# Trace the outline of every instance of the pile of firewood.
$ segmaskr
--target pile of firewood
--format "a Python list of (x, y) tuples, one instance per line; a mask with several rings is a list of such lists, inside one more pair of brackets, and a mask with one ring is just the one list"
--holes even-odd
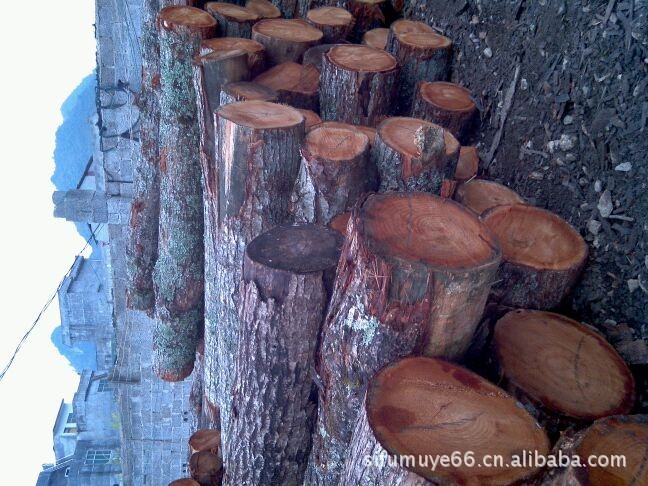
[[(143, 38), (142, 157), (136, 171), (136, 190), (130, 226), (129, 305), (155, 315), (154, 370), (163, 380), (178, 381), (194, 373), (193, 399), (208, 427), (191, 436), (191, 477), (173, 484), (283, 485), (312, 484), (507, 484), (544, 477), (544, 481), (604, 482), (608, 474), (645, 482), (648, 469), (641, 467), (648, 431), (646, 416), (625, 416), (634, 408), (634, 379), (626, 364), (596, 330), (550, 311), (560, 305), (584, 267), (589, 249), (579, 233), (560, 217), (530, 205), (508, 187), (478, 177), (479, 155), (470, 145), (480, 118), (469, 90), (449, 82), (453, 42), (426, 24), (401, 18), (402, 1), (350, 0), (333, 5), (307, 0), (249, 0), (244, 6), (211, 1), (198, 8), (162, 0), (149, 0)], [(509, 465), (514, 454), (548, 454), (555, 446), (576, 455), (626, 454), (625, 469), (563, 467), (543, 472), (538, 464)], [(411, 1), (402, 12), (427, 12), (433, 2)], [(419, 459), (436, 455), (456, 458), (435, 467)], [(504, 463), (482, 468), (486, 454), (502, 456)], [(388, 457), (414, 457), (413, 461), (384, 460)]]

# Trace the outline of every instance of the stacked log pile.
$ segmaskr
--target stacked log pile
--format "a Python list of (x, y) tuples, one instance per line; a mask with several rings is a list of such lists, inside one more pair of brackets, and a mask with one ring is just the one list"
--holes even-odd
[[(628, 436), (645, 437), (646, 419), (631, 415), (636, 393), (632, 373), (610, 344), (589, 327), (549, 311), (558, 309), (585, 265), (588, 249), (582, 237), (563, 219), (531, 204), (506, 187), (479, 177), (478, 148), (470, 146), (480, 116), (470, 91), (449, 82), (453, 42), (425, 23), (397, 17), (401, 10), (421, 18), (429, 6), (379, 0), (352, 0), (337, 3), (249, 0), (245, 5), (209, 1), (203, 9), (181, 6), (162, 9), (147, 42), (159, 45), (159, 116), (155, 110), (155, 92), (143, 114), (143, 162), (131, 224), (131, 307), (155, 310), (155, 370), (163, 380), (183, 380), (197, 364), (193, 397), (209, 430), (198, 431), (191, 439), (190, 480), (203, 485), (504, 484), (539, 480), (546, 472), (535, 466), (478, 468), (486, 453), (509, 457), (523, 449), (546, 455), (563, 431), (583, 429), (569, 445), (581, 455), (596, 448), (595, 438), (608, 434), (621, 444)], [(418, 462), (380, 463), (379, 457), (447, 454), (474, 451), (474, 464), (427, 466)], [(550, 470), (545, 477), (587, 483), (579, 470)], [(156, 89), (154, 55), (143, 75), (150, 92)]]

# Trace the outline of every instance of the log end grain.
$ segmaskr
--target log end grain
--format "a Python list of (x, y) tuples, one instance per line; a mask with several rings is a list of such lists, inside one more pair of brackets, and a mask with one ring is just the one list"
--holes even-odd
[(479, 168), (479, 154), (477, 148), (473, 146), (462, 146), (460, 149), (457, 165), (455, 172), (454, 179), (458, 182), (465, 182), (476, 176)]
[(354, 23), (354, 19), (350, 12), (343, 8), (335, 7), (325, 6), (307, 11), (305, 18), (308, 22), (323, 32), (323, 42), (338, 42), (347, 38), (350, 33)]
[(322, 121), (318, 114), (311, 110), (298, 108), (297, 110), (304, 116), (305, 122), (305, 130), (310, 130), (320, 125)]
[(321, 123), (321, 127), (330, 128), (342, 128), (360, 132), (364, 134), (368, 137), (369, 143), (371, 145), (373, 144), (376, 136), (377, 131), (375, 128), (361, 125), (355, 125), (347, 123), (334, 121), (325, 121)]
[(248, 0), (245, 5), (246, 8), (256, 13), (260, 18), (265, 19), (272, 19), (281, 17), (281, 11), (273, 4), (267, 0)]
[(208, 451), (219, 456), (219, 452), (221, 449), (221, 435), (219, 430), (211, 429), (200, 429), (193, 433), (188, 440), (188, 444), (191, 451), (193, 453), (204, 451)]
[(253, 40), (236, 37), (219, 37), (221, 38), (204, 39), (201, 44), (201, 53), (205, 54), (205, 51), (216, 51), (239, 50), (243, 50), (249, 54), (247, 55), (262, 55), (265, 49), (263, 45)]
[(322, 126), (312, 130), (306, 135), (302, 149), (302, 153), (306, 158), (319, 157), (333, 161), (348, 161), (353, 159), (368, 149), (369, 141), (368, 137), (359, 130), (351, 130), (347, 128), (339, 128), (327, 126)]
[(259, 15), (254, 11), (248, 8), (225, 2), (210, 2), (205, 5), (205, 10), (209, 13), (216, 16), (221, 16), (230, 21), (240, 23), (254, 22), (260, 19)]
[(226, 95), (227, 98), (236, 101), (253, 101), (251, 100), (274, 102), (278, 101), (278, 94), (275, 90), (254, 82), (241, 81), (239, 82), (231, 82), (226, 84), (222, 87), (221, 96)]
[(368, 31), (363, 35), (362, 40), (362, 44), (375, 48), (384, 50), (386, 46), (389, 33), (389, 28), (376, 28)]
[(288, 106), (258, 100), (233, 103), (220, 107), (218, 111), (219, 116), (241, 126), (258, 129), (286, 128), (295, 126), (305, 122), (303, 115), (296, 110)]
[(221, 459), (214, 453), (207, 451), (203, 451), (192, 454), (190, 458), (189, 465), (189, 470), (192, 477), (195, 480), (202, 486), (216, 486), (221, 484), (223, 473), (223, 464)]
[(326, 55), (329, 60), (335, 65), (340, 68), (347, 71), (377, 73), (392, 71), (397, 68), (398, 64), (396, 59), (390, 54), (384, 51), (364, 45), (342, 45), (331, 48)]
[(460, 184), (455, 195), (455, 200), (477, 213), (481, 214), (494, 207), (502, 205), (525, 204), (525, 200), (514, 191), (503, 185), (495, 182), (481, 179), (472, 179), (470, 181)]
[(278, 92), (280, 101), (300, 108), (309, 109), (316, 111), (319, 105), (319, 90), (320, 74), (318, 69), (312, 65), (304, 65), (289, 61), (278, 64), (255, 78), (255, 82), (272, 89)]
[[(385, 367), (371, 379), (367, 392), (366, 411), (369, 424), (377, 440), (390, 455), (412, 455), (416, 458), (446, 454), (450, 456), (455, 451), (474, 453), (475, 464), (481, 464), (484, 454), (499, 454), (507, 458), (522, 451), (532, 451), (545, 455), (549, 450), (548, 438), (536, 421), (507, 394), (486, 380), (459, 366), (440, 360), (420, 357), (407, 358)], [(509, 484), (534, 476), (538, 470), (534, 466), (480, 468), (463, 464), (456, 467), (437, 466), (436, 471), (416, 460), (413, 467), (406, 467), (431, 481), (439, 481), (443, 484)]]
[(391, 31), (392, 35), (400, 35), (410, 33), (434, 33), (434, 29), (428, 25), (423, 22), (410, 20), (406, 19), (400, 19), (393, 22), (388, 30)]
[(555, 413), (583, 420), (593, 420), (604, 416), (628, 413), (634, 404), (635, 389), (633, 376), (627, 366), (611, 345), (602, 336), (580, 323), (555, 313), (526, 310), (516, 310), (508, 313), (496, 323), (494, 337), (494, 345), (501, 371), (508, 382), (537, 403)]
[(205, 38), (211, 36), (215, 31), (217, 27), (217, 23), (215, 19), (205, 11), (194, 7), (180, 6), (176, 6), (163, 7), (158, 16), (158, 25), (165, 30), (173, 30), (177, 28), (185, 28), (201, 34)]

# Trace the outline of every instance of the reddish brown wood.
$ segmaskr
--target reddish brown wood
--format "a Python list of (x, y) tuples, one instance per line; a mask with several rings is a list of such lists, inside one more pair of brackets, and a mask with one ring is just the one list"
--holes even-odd
[(350, 210), (349, 212), (345, 212), (340, 214), (336, 216), (329, 222), (328, 226), (333, 229), (337, 231), (345, 237), (346, 237), (348, 224), (351, 214)]
[(323, 37), (322, 42), (327, 43), (336, 43), (346, 39), (350, 35), (354, 22), (353, 16), (345, 9), (337, 7), (326, 6), (310, 10), (306, 14), (305, 18), (309, 23), (323, 32)]
[(511, 189), (501, 184), (483, 179), (473, 179), (459, 185), (454, 198), (460, 203), (479, 214), (483, 214), (487, 210), (500, 205), (525, 204), (524, 199)]
[(267, 0), (248, 0), (245, 5), (245, 7), (254, 12), (261, 18), (265, 18), (270, 19), (277, 18), (281, 17), (281, 12), (274, 4)]
[(220, 455), (221, 443), (221, 435), (219, 430), (211, 429), (199, 429), (190, 436), (188, 443), (190, 450), (192, 454), (203, 451), (207, 451), (217, 455)]
[(293, 62), (284, 62), (268, 70), (253, 80), (257, 83), (274, 90), (278, 93), (280, 102), (288, 104), (294, 107), (318, 111), (319, 107), (319, 86), (320, 78), (319, 71), (313, 65), (304, 65)]
[(221, 459), (214, 453), (207, 451), (201, 451), (191, 455), (189, 463), (189, 471), (192, 478), (202, 486), (221, 486), (223, 475), (223, 465)]
[(252, 31), (252, 26), (261, 19), (254, 11), (244, 7), (224, 2), (210, 2), (205, 5), (205, 10), (217, 20), (220, 34), (225, 37), (231, 37), (250, 38)]
[(386, 22), (384, 10), (387, 5), (386, 0), (347, 0), (344, 6), (353, 16), (355, 20), (353, 32), (351, 37), (353, 41), (359, 41), (367, 30), (382, 27)]
[(246, 52), (248, 57), (248, 64), (251, 77), (255, 77), (266, 69), (265, 52), (264, 46), (253, 40), (236, 37), (223, 37), (204, 40), (201, 44), (201, 55), (209, 54), (214, 51), (229, 51), (242, 50)]
[(258, 83), (242, 81), (224, 84), (220, 94), (220, 104), (222, 105), (239, 101), (262, 101), (277, 102), (279, 98), (279, 94), (275, 90), (259, 84)]
[(376, 28), (366, 32), (363, 36), (361, 43), (370, 47), (376, 48), (384, 50), (386, 46), (389, 33), (389, 28)]
[(477, 148), (472, 146), (462, 146), (460, 149), (459, 156), (455, 173), (454, 178), (456, 182), (460, 183), (468, 181), (476, 176), (479, 168), (479, 154)]
[(305, 127), (306, 131), (308, 131), (315, 127), (319, 126), (322, 122), (322, 121), (318, 114), (311, 110), (303, 109), (298, 108), (297, 110), (304, 116), (305, 122)]
[(301, 62), (304, 52), (309, 48), (322, 42), (323, 32), (301, 19), (263, 19), (252, 28), (252, 38), (265, 46), (269, 65), (275, 65), (286, 62)]

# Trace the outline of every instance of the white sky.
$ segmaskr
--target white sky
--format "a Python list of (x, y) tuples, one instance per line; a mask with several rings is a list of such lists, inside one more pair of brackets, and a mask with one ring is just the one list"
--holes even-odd
[[(84, 243), (72, 224), (52, 217), (51, 195), (54, 189), (50, 181), (54, 166), (52, 158), (55, 132), (62, 120), (59, 109), (62, 103), (83, 78), (95, 68), (94, 2), (89, 0), (65, 0), (28, 5), (23, 2), (4, 2), (2, 12), (4, 20), (0, 35), (0, 142), (2, 169), (0, 176), (0, 308), (0, 370), (4, 366), (19, 339), (30, 325)], [(55, 301), (16, 359), (12, 368), (0, 384), (0, 468), (3, 484), (34, 485), (42, 463), (53, 461), (52, 428), (61, 398), (70, 400), (78, 383), (78, 377), (50, 342), (50, 334), (59, 323), (58, 306)]]

